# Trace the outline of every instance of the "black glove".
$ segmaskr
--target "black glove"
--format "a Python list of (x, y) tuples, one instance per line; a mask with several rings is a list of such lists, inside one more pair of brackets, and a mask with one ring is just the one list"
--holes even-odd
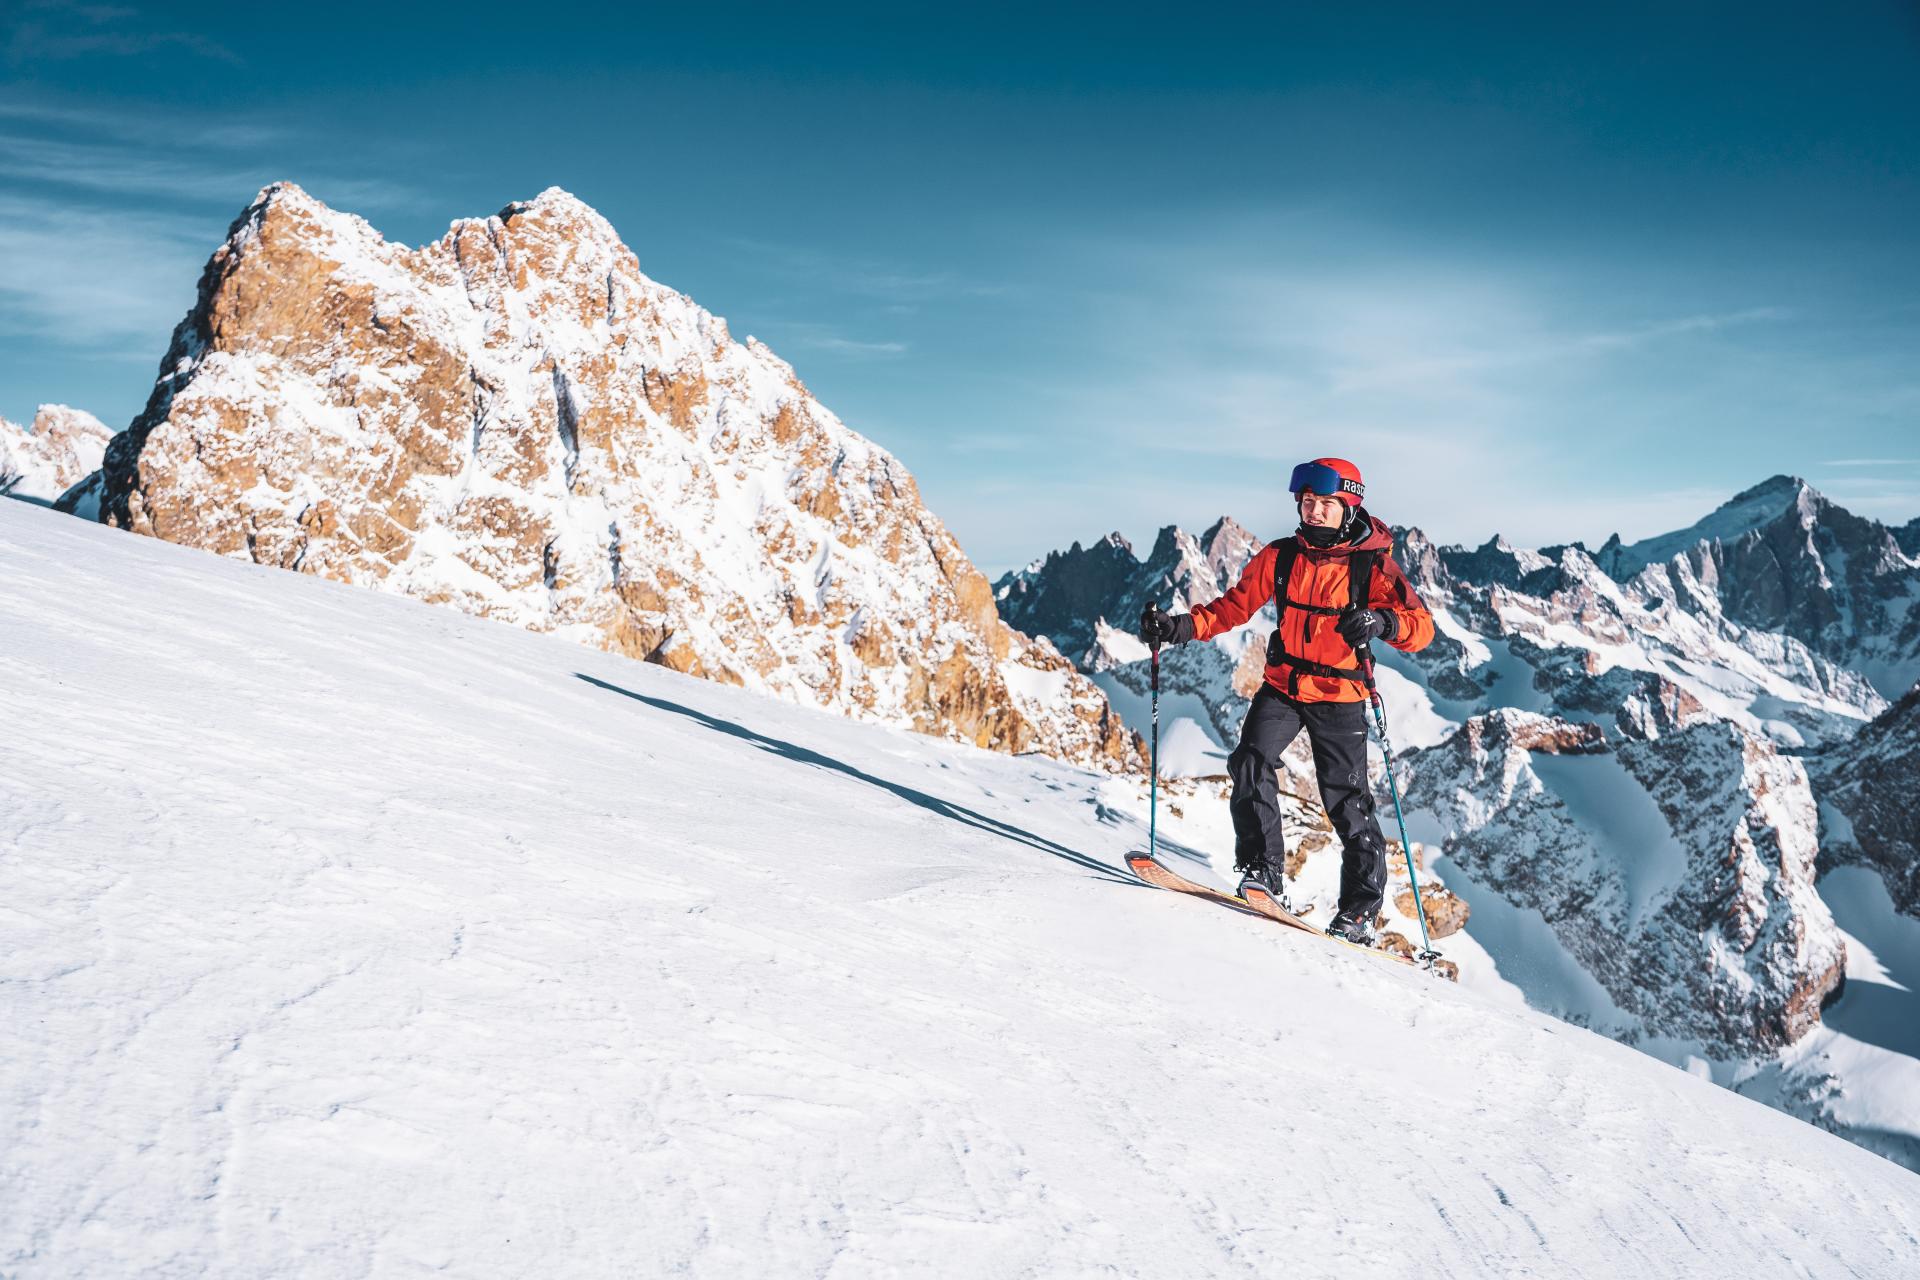
[(1391, 641), (1397, 631), (1397, 621), (1389, 610), (1353, 607), (1346, 610), (1339, 616), (1336, 629), (1350, 647), (1357, 649), (1377, 636)]
[(1140, 620), (1139, 635), (1151, 646), (1186, 643), (1195, 637), (1194, 622), (1189, 614), (1169, 614), (1160, 610), (1155, 603), (1149, 602), (1144, 609)]

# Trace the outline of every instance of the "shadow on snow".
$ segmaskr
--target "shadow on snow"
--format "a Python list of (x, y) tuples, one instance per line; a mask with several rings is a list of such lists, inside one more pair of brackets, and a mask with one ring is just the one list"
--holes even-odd
[(938, 816), (1025, 845), (1078, 866), (1112, 882), (1133, 887), (1146, 887), (1136, 879), (1095, 858), (1018, 827), (916, 789), (871, 774), (845, 762), (668, 700), (639, 693), (576, 671), (576, 678), (606, 691), (621, 695), (656, 709), (684, 716), (714, 731), (748, 742), (760, 749), (795, 762), (833, 771), (868, 784)]

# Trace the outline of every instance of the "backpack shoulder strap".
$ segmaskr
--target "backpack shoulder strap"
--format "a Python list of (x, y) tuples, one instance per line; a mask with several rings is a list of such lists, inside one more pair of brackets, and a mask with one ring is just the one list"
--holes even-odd
[(1371, 585), (1379, 553), (1375, 551), (1360, 551), (1352, 554), (1349, 559), (1349, 607), (1370, 608)]
[(1276, 543), (1276, 551), (1273, 601), (1277, 618), (1284, 613), (1288, 597), (1287, 590), (1293, 565), (1299, 554), (1299, 546), (1296, 538), (1289, 536)]

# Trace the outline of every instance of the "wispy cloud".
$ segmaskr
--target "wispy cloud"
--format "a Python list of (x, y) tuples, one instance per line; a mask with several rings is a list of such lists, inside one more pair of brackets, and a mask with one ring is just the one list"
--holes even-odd
[(973, 279), (956, 272), (937, 270), (919, 270), (865, 258), (847, 257), (801, 247), (730, 236), (723, 242), (736, 253), (750, 257), (765, 271), (784, 281), (875, 300), (896, 307), (910, 307), (940, 299), (997, 297), (1012, 291), (1008, 284)]
[(405, 207), (417, 198), (410, 189), (376, 179), (340, 179), (307, 173), (288, 175), (274, 158), (298, 135), (272, 121), (232, 122), (169, 110), (86, 108), (0, 95), (0, 176), (7, 191), (0, 201), (0, 292), (9, 304), (0, 329), (120, 358), (134, 350), (151, 360), (189, 301), (198, 272), (234, 214), (266, 182), (297, 175), (317, 196), (357, 210)]
[(790, 326), (793, 343), (798, 347), (856, 357), (887, 357), (905, 354), (909, 349), (909, 343), (894, 340), (872, 341), (849, 338), (817, 325)]
[(176, 110), (164, 111), (86, 107), (15, 96), (0, 96), (0, 121), (109, 136), (125, 143), (180, 145), (183, 138), (190, 138), (194, 144), (222, 149), (260, 147), (290, 139), (295, 133), (282, 125), (251, 118), (236, 119), (225, 115), (192, 115)]
[(200, 220), (182, 216), (75, 210), (9, 195), (0, 197), (0, 261), (7, 265), (0, 277), (0, 331), (91, 349), (109, 358), (158, 361), (170, 331), (191, 304), (200, 267), (217, 240), (218, 228)]
[(0, 332), (97, 352), (107, 359), (156, 359), (172, 326), (190, 303), (199, 271), (233, 216), (262, 185), (296, 176), (319, 197), (359, 211), (409, 205), (417, 194), (390, 181), (285, 172), (282, 157), (300, 141), (297, 131), (273, 120), (230, 121), (172, 109), (120, 108), (36, 100), (18, 93), (0, 94), (0, 297), (6, 301)]
[(1898, 466), (1910, 466), (1920, 464), (1920, 459), (1912, 458), (1850, 458), (1824, 460), (1820, 465), (1824, 467), (1843, 468), (1856, 468)]
[(1716, 314), (1692, 315), (1654, 321), (1626, 329), (1557, 335), (1517, 334), (1485, 346), (1410, 361), (1372, 365), (1347, 372), (1335, 381), (1334, 388), (1340, 391), (1429, 381), (1435, 378), (1508, 370), (1653, 345), (1671, 339), (1717, 332), (1732, 327), (1785, 319), (1791, 314), (1783, 307), (1757, 307)]
[[(1025, 417), (1047, 421), (1050, 444), (1072, 454), (1076, 482), (1103, 488), (1129, 534), (1172, 520), (1202, 524), (1224, 512), (1250, 522), (1288, 522), (1285, 470), (1300, 458), (1333, 452), (1361, 462), (1383, 515), (1451, 541), (1478, 542), (1498, 531), (1522, 543), (1642, 537), (1687, 525), (1768, 471), (1793, 469), (1793, 457), (1765, 444), (1700, 465), (1692, 433), (1751, 407), (1769, 381), (1790, 377), (1770, 355), (1805, 322), (1789, 295), (1763, 305), (1699, 306), (1716, 295), (1684, 281), (1608, 280), (1561, 262), (1504, 261), (1362, 235), (1365, 253), (1353, 250), (1352, 228), (1317, 226), (1307, 215), (1277, 227), (1210, 226), (1136, 241), (1061, 243), (1077, 277), (1100, 283), (1049, 319), (1068, 378), (1036, 372)], [(1116, 508), (1138, 501), (1154, 508), (1137, 523)], [(1664, 431), (1677, 433), (1680, 450), (1665, 448)]]
[(220, 156), (185, 156), (171, 149), (160, 151), (131, 147), (101, 140), (65, 141), (0, 132), (0, 175), (19, 181), (118, 194), (170, 195), (210, 191), (250, 191), (258, 187), (261, 169)]
[(294, 130), (269, 121), (225, 122), (171, 111), (76, 109), (0, 97), (0, 176), (55, 191), (87, 193), (97, 197), (158, 196), (183, 205), (214, 206), (233, 213), (260, 187), (278, 179), (297, 178), (319, 197), (358, 211), (413, 208), (422, 199), (419, 190), (391, 180), (305, 172), (291, 174), (283, 157), (301, 141)]
[(141, 10), (125, 5), (80, 3), (75, 0), (19, 0), (5, 29), (7, 62), (15, 66), (88, 57), (128, 58), (173, 51), (185, 52), (196, 57), (238, 65), (243, 61), (228, 47), (200, 32), (156, 28), (143, 22)]

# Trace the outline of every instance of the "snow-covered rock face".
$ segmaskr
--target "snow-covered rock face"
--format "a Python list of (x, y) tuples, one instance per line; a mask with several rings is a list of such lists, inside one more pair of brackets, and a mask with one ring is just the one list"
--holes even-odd
[(1728, 724), (1707, 722), (1652, 739), (1611, 742), (1601, 728), (1509, 708), (1477, 715), (1443, 745), (1409, 755), (1406, 802), (1444, 830), (1443, 849), (1475, 882), (1541, 914), (1564, 948), (1603, 988), (1622, 1016), (1603, 1029), (1631, 1040), (1648, 1034), (1688, 1041), (1721, 1058), (1764, 1054), (1793, 1042), (1817, 1024), (1822, 1003), (1841, 983), (1844, 943), (1814, 885), (1817, 847), (1814, 810), (1805, 769), (1765, 740)]
[(1854, 739), (1809, 760), (1823, 800), (1822, 856), (1825, 867), (1856, 863), (1868, 866), (1881, 877), (1897, 910), (1920, 919), (1920, 689), (1918, 685)]
[(0, 417), (0, 495), (51, 502), (100, 467), (105, 447), (113, 432), (91, 415), (64, 405), (50, 404), (40, 406), (29, 429)]
[(1710, 622), (1721, 617), (1750, 628), (1791, 637), (1823, 657), (1868, 676), (1885, 698), (1898, 697), (1920, 677), (1920, 612), (1913, 607), (1920, 590), (1920, 560), (1898, 531), (1844, 510), (1795, 477), (1777, 476), (1737, 496), (1689, 529), (1624, 546), (1615, 537), (1597, 556), (1617, 580), (1632, 580), (1642, 595), (1662, 597)]
[(458, 221), (440, 241), (410, 251), (287, 184), (264, 190), (206, 266), (195, 308), (177, 329), (150, 405), (109, 451), (98, 480), (63, 504), (139, 532), (231, 556), (412, 596), (806, 703), (1006, 751), (1035, 751), (1107, 769), (1135, 766), (1137, 747), (1099, 691), (1046, 644), (1031, 641), (999, 620), (989, 585), (919, 497), (913, 478), (895, 457), (842, 425), (771, 351), (647, 276), (606, 220), (557, 188), (490, 218)]

